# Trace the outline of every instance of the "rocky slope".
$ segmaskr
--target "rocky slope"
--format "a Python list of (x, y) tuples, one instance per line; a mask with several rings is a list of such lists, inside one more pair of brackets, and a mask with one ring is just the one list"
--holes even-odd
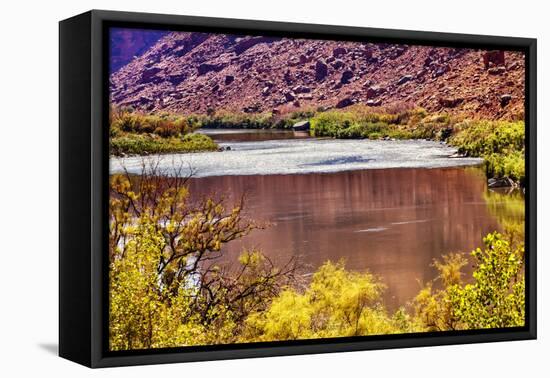
[(522, 116), (524, 105), (524, 55), (518, 52), (488, 51), (401, 45), (327, 41), (175, 32), (163, 36), (140, 56), (135, 58), (110, 76), (111, 100), (115, 106), (129, 106), (147, 112), (166, 111), (182, 113), (200, 113), (223, 110), (253, 113), (266, 111), (285, 112), (300, 109), (324, 107), (343, 108), (356, 103), (379, 107), (419, 106), (433, 112), (445, 112), (477, 118), (508, 119)]

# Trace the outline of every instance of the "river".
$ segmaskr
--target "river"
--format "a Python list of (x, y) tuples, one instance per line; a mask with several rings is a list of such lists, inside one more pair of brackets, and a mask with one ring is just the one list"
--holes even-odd
[[(207, 130), (209, 134), (222, 146), (231, 150), (221, 152), (170, 155), (147, 157), (152, 161), (158, 161), (165, 175), (173, 174), (175, 166), (182, 168), (178, 174), (195, 176), (189, 181), (190, 191), (195, 198), (207, 196), (225, 196), (230, 203), (246, 193), (246, 214), (258, 221), (269, 224), (268, 229), (255, 231), (242, 239), (228, 243), (225, 247), (226, 262), (233, 261), (243, 248), (259, 248), (274, 261), (282, 264), (292, 257), (298, 257), (310, 273), (326, 261), (345, 259), (347, 269), (373, 272), (387, 285), (384, 300), (389, 309), (394, 309), (412, 299), (423, 284), (435, 278), (437, 272), (431, 265), (434, 259), (451, 252), (468, 252), (481, 245), (483, 235), (502, 228), (498, 220), (499, 212), (505, 212), (506, 203), (496, 201), (489, 207), (486, 199), (494, 194), (488, 190), (479, 159), (452, 157), (455, 150), (441, 143), (428, 141), (381, 141), (316, 139), (292, 132), (236, 130)], [(111, 172), (120, 172), (123, 166), (132, 173), (140, 173), (142, 158), (111, 159)]]

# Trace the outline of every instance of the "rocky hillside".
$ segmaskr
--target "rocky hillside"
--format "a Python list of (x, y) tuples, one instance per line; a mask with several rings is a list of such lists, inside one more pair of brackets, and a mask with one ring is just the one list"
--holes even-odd
[(135, 58), (111, 75), (111, 101), (116, 106), (128, 106), (148, 112), (165, 111), (184, 113), (201, 113), (223, 110), (253, 113), (266, 111), (281, 112), (310, 108), (342, 108), (358, 103), (374, 107), (385, 107), (410, 105), (423, 107), (431, 112), (447, 112), (476, 118), (507, 119), (522, 116), (524, 104), (524, 55), (516, 52), (491, 51), (399, 45), (258, 37), (177, 32), (164, 35), (141, 55)]

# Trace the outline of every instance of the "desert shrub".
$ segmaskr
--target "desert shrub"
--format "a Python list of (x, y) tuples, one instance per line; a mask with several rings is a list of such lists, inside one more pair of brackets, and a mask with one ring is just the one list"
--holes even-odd
[(495, 232), (484, 237), (485, 249), (478, 248), (471, 253), (474, 263), (473, 282), (463, 283), (461, 268), (467, 264), (466, 258), (458, 253), (445, 256), (442, 262), (437, 261), (433, 264), (438, 270), (443, 289), (435, 290), (431, 282), (426, 285), (415, 298), (413, 302), (415, 323), (421, 325), (425, 330), (432, 331), (510, 327), (523, 326), (525, 317), (524, 242), (511, 243), (508, 237)]
[[(110, 251), (113, 255), (110, 266), (110, 300), (109, 317), (110, 349), (116, 350), (154, 348), (186, 345), (201, 337), (205, 330), (197, 316), (192, 313), (191, 302), (188, 298), (191, 293), (183, 287), (175, 291), (163, 285), (158, 284), (159, 275), (157, 267), (162, 258), (162, 253), (166, 245), (162, 232), (154, 228), (153, 220), (143, 216), (136, 228), (129, 231), (124, 231), (128, 239), (123, 248), (124, 254), (120, 251)], [(185, 324), (176, 320), (180, 318), (188, 318)], [(129, 223), (123, 227), (130, 228)]]
[(192, 130), (186, 118), (181, 117), (176, 119), (164, 119), (156, 125), (154, 132), (156, 134), (163, 137), (168, 137), (181, 135), (185, 135), (191, 132)]
[(344, 129), (349, 127), (356, 122), (356, 116), (350, 113), (332, 111), (328, 111), (317, 115), (310, 120), (310, 133), (314, 136), (328, 136), (337, 137), (339, 129)]
[(188, 134), (184, 136), (181, 140), (184, 147), (189, 151), (200, 151), (213, 150), (217, 150), (218, 148), (217, 144), (207, 135), (198, 133)]
[(163, 137), (167, 137), (183, 135), (191, 132), (194, 130), (192, 126), (188, 121), (186, 117), (169, 113), (156, 115), (146, 114), (135, 112), (128, 110), (122, 110), (119, 109), (110, 111), (110, 123), (111, 133), (117, 135), (117, 131), (129, 133), (135, 133), (139, 134), (148, 133), (154, 133)]
[(173, 137), (165, 138), (157, 137), (146, 134), (127, 134), (122, 136), (110, 138), (110, 154), (118, 156), (125, 154), (135, 155), (185, 152), (216, 151), (219, 147), (209, 136), (202, 134), (187, 134), (182, 137)]
[(508, 177), (523, 186), (525, 182), (525, 125), (523, 121), (512, 122), (506, 121), (466, 121), (456, 125), (456, 130), (453, 135), (449, 140), (451, 144), (457, 146), (460, 152), (468, 156), (483, 157), (486, 164), (486, 172), (489, 177)]
[(484, 237), (485, 249), (478, 248), (472, 252), (475, 262), (475, 270), (473, 274), (474, 282), (463, 286), (456, 285), (449, 288), (449, 297), (454, 313), (466, 327), (470, 329), (512, 327), (523, 326), (525, 319), (525, 291), (524, 268), (524, 249), (522, 244), (514, 248), (501, 234), (495, 232)]
[(466, 121), (456, 125), (456, 131), (450, 141), (454, 145), (459, 146), (459, 151), (470, 156), (486, 156), (497, 153), (506, 153), (514, 151), (522, 151), (525, 143), (525, 127), (524, 122), (492, 121)]
[[(427, 331), (434, 331), (455, 330), (460, 328), (460, 324), (459, 319), (455, 316), (452, 305), (448, 299), (448, 294), (447, 290), (434, 290), (434, 282), (430, 282), (422, 288), (413, 301), (413, 305), (416, 322), (421, 325)], [(443, 256), (443, 261), (435, 260), (432, 265), (440, 272), (437, 278), (445, 288), (461, 284), (462, 282), (462, 274), (461, 269), (467, 265), (467, 260), (461, 253), (454, 253)]]
[(136, 122), (136, 117), (129, 113), (123, 113), (114, 118), (111, 122), (111, 128), (120, 130), (126, 132), (133, 132), (137, 129)]
[(118, 156), (125, 154), (135, 155), (149, 153), (158, 153), (162, 152), (163, 147), (162, 143), (146, 136), (136, 135), (131, 135), (127, 136), (123, 136), (110, 139), (110, 154)]
[(332, 111), (328, 111), (315, 116), (310, 121), (310, 133), (315, 136), (328, 136), (338, 138), (368, 138), (369, 132), (378, 132), (382, 129), (388, 126), (379, 122), (377, 117), (369, 115), (361, 118), (358, 114), (350, 112)]
[(144, 168), (143, 174), (136, 179), (125, 175), (114, 175), (110, 177), (109, 228), (109, 342), (111, 350), (121, 350), (224, 343), (234, 343), (247, 315), (265, 309), (274, 297), (293, 281), (297, 266), (294, 259), (283, 266), (276, 266), (256, 250), (244, 250), (236, 263), (230, 267), (220, 262), (224, 244), (243, 237), (261, 226), (244, 216), (244, 200), (228, 206), (223, 199), (206, 198), (200, 201), (191, 201), (186, 178), (159, 176), (154, 164)]
[(387, 105), (383, 108), (384, 113), (397, 115), (400, 114), (404, 114), (412, 112), (419, 108), (410, 103), (404, 102), (397, 102), (399, 103), (394, 103)]
[(208, 128), (234, 128), (257, 129), (270, 128), (274, 127), (274, 121), (271, 113), (241, 113), (220, 112), (210, 115), (194, 115), (188, 116), (192, 123), (196, 123), (199, 127)]
[(315, 136), (328, 136), (345, 139), (354, 139), (358, 138), (365, 139), (379, 139), (383, 138), (410, 139), (413, 135), (408, 128), (398, 124), (399, 120), (399, 115), (391, 114), (382, 114), (371, 112), (364, 112), (360, 113), (350, 112), (328, 111), (317, 115), (310, 120), (311, 126), (310, 133)]
[(507, 154), (497, 153), (484, 156), (486, 171), (488, 177), (507, 177), (517, 182), (523, 187), (525, 184), (525, 159), (524, 152), (520, 151), (514, 151)]
[(428, 115), (420, 119), (416, 119), (410, 123), (412, 136), (416, 139), (425, 139), (445, 141), (450, 137), (453, 131), (453, 122), (449, 115), (443, 114), (439, 114), (435, 115)]
[(282, 292), (265, 311), (252, 314), (247, 320), (243, 338), (248, 341), (290, 340), (394, 333), (402, 332), (410, 327), (408, 317), (402, 312), (393, 317), (388, 314), (381, 302), (381, 295), (385, 287), (379, 280), (369, 273), (350, 272), (345, 269), (343, 262), (336, 263), (326, 262), (314, 274), (311, 282), (303, 293), (291, 288)]
[(351, 110), (341, 111), (334, 110), (315, 115), (311, 120), (312, 126), (312, 135), (319, 136), (329, 136), (337, 138), (367, 138), (374, 139), (386, 137), (398, 139), (428, 139), (445, 141), (452, 135), (454, 122), (449, 115), (444, 114), (430, 115), (422, 108), (393, 109), (394, 111), (379, 112), (359, 106), (354, 106)]

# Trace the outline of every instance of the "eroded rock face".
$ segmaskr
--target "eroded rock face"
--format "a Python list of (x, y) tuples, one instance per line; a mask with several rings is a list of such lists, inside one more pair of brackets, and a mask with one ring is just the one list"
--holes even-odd
[(382, 100), (378, 99), (379, 100), (370, 99), (372, 100), (367, 100), (366, 105), (371, 107), (375, 107), (383, 105), (382, 104)]
[(513, 96), (509, 94), (505, 94), (500, 96), (500, 103), (501, 107), (505, 107), (512, 101), (513, 97)]
[(288, 102), (295, 100), (296, 96), (292, 91), (289, 91), (284, 93), (285, 100)]
[(504, 66), (505, 64), (505, 52), (501, 50), (493, 50), (491, 51), (487, 51), (482, 54), (483, 63), (486, 70), (492, 67), (497, 66)]
[(463, 102), (465, 100), (462, 98), (440, 98), (439, 101), (440, 105), (445, 108), (454, 108)]
[(331, 66), (335, 69), (338, 70), (344, 67), (345, 65), (344, 61), (340, 59), (337, 59), (331, 62)]
[(140, 83), (145, 83), (154, 82), (156, 78), (158, 80), (156, 81), (161, 80), (161, 77), (156, 75), (161, 71), (161, 69), (156, 67), (151, 67), (153, 68), (146, 68), (146, 69), (142, 71), (141, 76)]
[(338, 101), (336, 105), (334, 106), (337, 108), (344, 108), (350, 106), (354, 104), (354, 100), (350, 97), (346, 97)]
[(168, 77), (168, 81), (172, 84), (176, 86), (178, 85), (186, 79), (186, 75), (184, 74), (170, 74)]
[(373, 99), (377, 97), (386, 92), (386, 89), (382, 87), (378, 86), (371, 86), (367, 88), (366, 95), (367, 99)]
[(335, 47), (337, 48), (333, 49), (333, 56), (335, 57), (339, 57), (346, 54), (347, 52), (346, 48), (342, 47)]
[(225, 78), (224, 83), (225, 81), (225, 85), (227, 85), (231, 84), (234, 80), (234, 76), (232, 75), (226, 75)]
[(342, 75), (340, 81), (342, 84), (346, 84), (350, 83), (350, 80), (354, 77), (354, 73), (352, 71), (348, 70), (347, 70), (342, 73)]
[(407, 46), (394, 46), (389, 50), (388, 55), (389, 59), (395, 59), (402, 55), (403, 55), (407, 48)]
[(261, 110), (261, 106), (259, 103), (255, 103), (255, 104), (250, 105), (243, 108), (243, 111), (246, 113), (256, 113), (260, 111)]
[(506, 68), (504, 66), (501, 66), (497, 67), (493, 67), (488, 69), (487, 71), (489, 74), (496, 75), (500, 75), (506, 72)]
[(246, 37), (241, 40), (234, 46), (234, 50), (237, 55), (239, 55), (243, 53), (247, 50), (261, 43), (271, 43), (280, 39), (278, 38), (269, 37), (265, 37), (259, 36), (261, 37)]
[(198, 66), (198, 74), (201, 75), (207, 74), (209, 72), (218, 72), (222, 70), (225, 66), (226, 65), (220, 64), (213, 64), (203, 63)]
[(307, 93), (311, 92), (311, 91), (310, 87), (303, 85), (297, 85), (299, 86), (295, 86), (292, 90), (296, 93)]
[(406, 83), (410, 81), (414, 78), (413, 75), (405, 75), (401, 77), (400, 77), (398, 81), (397, 80), (397, 85), (401, 85)]
[(523, 110), (524, 94), (524, 56), (518, 52), (488, 51), (481, 54), (478, 50), (386, 44), (287, 39), (200, 33), (177, 32), (163, 35), (145, 51), (110, 76), (111, 100), (114, 106), (129, 106), (148, 112), (204, 113), (209, 109), (242, 112), (269, 112), (274, 109), (282, 113), (302, 108), (323, 108), (346, 107), (356, 103), (371, 106), (400, 106), (404, 104), (422, 107), (431, 112), (447, 112), (492, 119), (511, 118)]
[(317, 60), (315, 67), (315, 78), (318, 82), (319, 81), (323, 80), (328, 74), (328, 67), (326, 63), (322, 60)]

